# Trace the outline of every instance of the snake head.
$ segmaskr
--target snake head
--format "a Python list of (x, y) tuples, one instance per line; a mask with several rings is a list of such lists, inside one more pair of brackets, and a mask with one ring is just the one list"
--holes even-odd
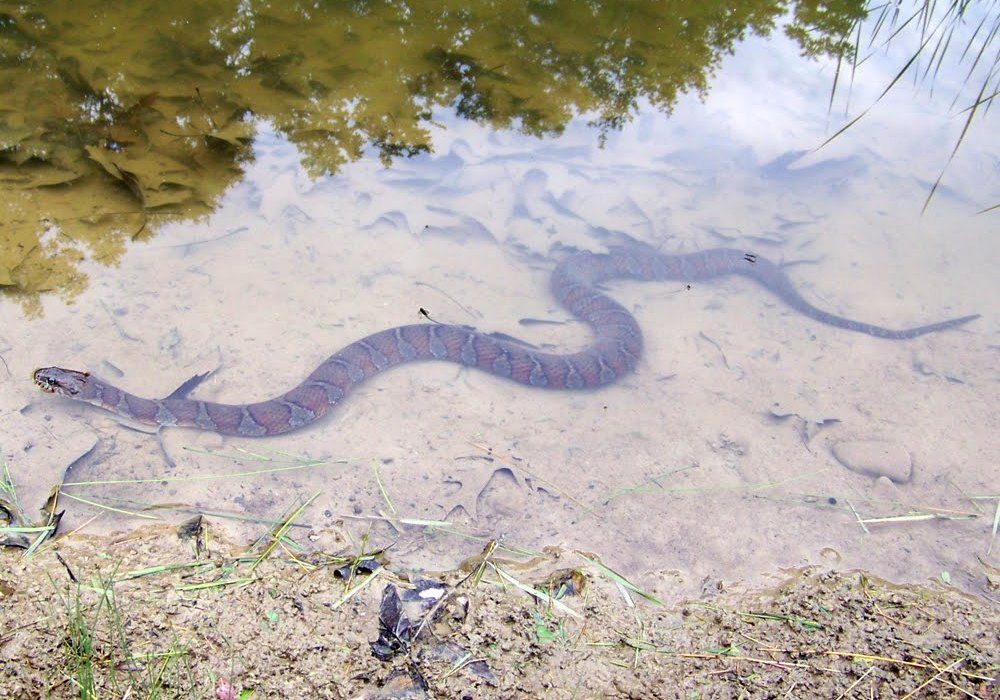
[(41, 389), (46, 392), (72, 397), (80, 393), (90, 377), (89, 373), (55, 367), (48, 367), (35, 370), (32, 376), (34, 383)]

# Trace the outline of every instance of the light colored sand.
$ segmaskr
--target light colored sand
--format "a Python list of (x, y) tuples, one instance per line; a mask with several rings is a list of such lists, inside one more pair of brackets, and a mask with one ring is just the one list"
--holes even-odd
[[(208, 223), (163, 228), (149, 244), (135, 246), (115, 270), (92, 266), (90, 287), (71, 307), (49, 298), (43, 319), (25, 322), (9, 304), (1, 308), (9, 374), (2, 397), (3, 449), (27, 509), (33, 512), (75, 459), (98, 443), (64, 478), (69, 481), (171, 478), (161, 482), (75, 487), (69, 492), (120, 507), (166, 504), (274, 519), (305, 495), (319, 494), (301, 521), (325, 530), (341, 522), (357, 538), (368, 532), (373, 547), (394, 543), (395, 561), (450, 568), (493, 538), (534, 551), (551, 542), (592, 550), (670, 596), (692, 595), (709, 578), (754, 578), (756, 572), (832, 559), (897, 580), (926, 580), (946, 571), (959, 586), (981, 591), (983, 577), (976, 558), (988, 549), (994, 502), (971, 502), (963, 496), (997, 493), (996, 300), (989, 293), (997, 260), (982, 219), (956, 218), (959, 205), (946, 199), (922, 219), (898, 201), (919, 201), (919, 185), (903, 183), (890, 193), (864, 172), (841, 184), (838, 170), (774, 182), (751, 161), (720, 174), (691, 160), (640, 162), (632, 131), (619, 138), (621, 153), (557, 156), (547, 146), (514, 138), (476, 144), (458, 129), (440, 157), (401, 164), (390, 171), (364, 161), (331, 180), (312, 184), (294, 168), (294, 155), (280, 144), (262, 148), (257, 166)], [(611, 294), (635, 312), (646, 334), (647, 351), (635, 376), (595, 394), (535, 391), (458, 367), (421, 365), (397, 369), (365, 385), (332, 417), (297, 434), (263, 441), (231, 440), (192, 431), (168, 430), (162, 441), (178, 466), (168, 472), (156, 441), (91, 408), (40, 395), (26, 379), (32, 367), (54, 364), (121, 373), (120, 385), (143, 395), (164, 395), (194, 373), (219, 368), (196, 395), (228, 403), (259, 400), (292, 387), (333, 350), (372, 331), (417, 320), (422, 306), (436, 319), (511, 334), (550, 348), (576, 348), (588, 341), (579, 324), (521, 326), (519, 318), (568, 320), (547, 293), (547, 280), (556, 246), (601, 249), (603, 225), (673, 251), (732, 244), (777, 259), (819, 258), (819, 263), (791, 268), (805, 295), (830, 311), (889, 326), (914, 325), (978, 311), (986, 317), (964, 330), (903, 342), (883, 341), (819, 326), (744, 279), (701, 285), (619, 283)], [(895, 488), (845, 469), (830, 454), (832, 441), (893, 440), (913, 455), (914, 479)], [(865, 516), (894, 515), (931, 507), (979, 515), (975, 520), (874, 524), (864, 533), (850, 507)], [(65, 499), (66, 525), (98, 532), (130, 527), (139, 521), (117, 517)], [(199, 477), (280, 467), (283, 453), (347, 462), (263, 476), (208, 480)], [(374, 467), (399, 517), (449, 521), (456, 534), (390, 527), (376, 518), (391, 512), (378, 487)], [(279, 461), (231, 460), (203, 454), (247, 449)], [(173, 521), (185, 514), (155, 509), (146, 514)]]

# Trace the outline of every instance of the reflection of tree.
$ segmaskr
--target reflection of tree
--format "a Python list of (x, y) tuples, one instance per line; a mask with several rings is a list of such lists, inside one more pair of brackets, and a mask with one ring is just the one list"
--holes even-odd
[(130, 238), (150, 236), (163, 216), (189, 217), (210, 212), (223, 189), (242, 174), (241, 163), (250, 158), (255, 119), (267, 120), (301, 149), (304, 166), (313, 174), (333, 172), (371, 147), (386, 161), (430, 150), (429, 123), (433, 109), (450, 105), (461, 116), (495, 128), (513, 128), (532, 135), (558, 134), (574, 115), (589, 114), (602, 131), (626, 124), (641, 99), (669, 112), (680, 93), (705, 90), (722, 57), (748, 33), (769, 33), (789, 7), (792, 11), (786, 30), (810, 53), (841, 49), (845, 28), (863, 14), (861, 1), (776, 0), (669, 2), (475, 0), (409, 4), (384, 0), (333, 3), (205, 1), (176, 7), (169, 3), (106, 3), (96, 0), (51, 0), (0, 9), (0, 181), (6, 199), (0, 255), (0, 286), (17, 295), (59, 289), (70, 295), (85, 284), (75, 265), (84, 254), (110, 264), (118, 259)]

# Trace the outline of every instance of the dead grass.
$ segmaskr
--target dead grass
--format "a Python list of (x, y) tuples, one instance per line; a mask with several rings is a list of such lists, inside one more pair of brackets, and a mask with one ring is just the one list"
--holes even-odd
[[(442, 596), (410, 613), (411, 634), (404, 649), (386, 662), (373, 657), (370, 645), (379, 634), (379, 608), (389, 587), (405, 593), (420, 577), (376, 565), (386, 552), (307, 553), (286, 545), (280, 525), (253, 547), (242, 549), (215, 539), (206, 524), (184, 540), (162, 527), (117, 540), (73, 536), (28, 559), (11, 550), (4, 553), (0, 589), (3, 593), (0, 693), (3, 697), (161, 698), (218, 697), (379, 697), (380, 688), (408, 687), (418, 697), (507, 696), (716, 697), (770, 693), (820, 697), (994, 697), (1000, 661), (1000, 616), (995, 606), (946, 587), (900, 587), (853, 572), (796, 571), (778, 588), (761, 591), (719, 590), (700, 600), (666, 606), (662, 591), (645, 591), (591, 556), (563, 552), (532, 569), (514, 571), (496, 559), (499, 549), (494, 542), (461, 574), (450, 575)], [(294, 506), (285, 521), (290, 522), (301, 507)]]

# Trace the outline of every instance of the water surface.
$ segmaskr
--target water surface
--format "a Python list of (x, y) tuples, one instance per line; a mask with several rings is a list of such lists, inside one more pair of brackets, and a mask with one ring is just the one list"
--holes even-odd
[[(297, 539), (310, 546), (387, 547), (397, 565), (450, 569), (497, 537), (510, 552), (538, 553), (549, 544), (591, 552), (669, 598), (700, 591), (705, 581), (744, 579), (807, 563), (866, 568), (898, 580), (940, 577), (984, 591), (983, 561), (998, 565), (990, 534), (997, 494), (996, 209), (998, 154), (988, 115), (973, 123), (949, 164), (966, 119), (951, 100), (975, 100), (958, 57), (941, 65), (935, 82), (881, 93), (910, 57), (903, 39), (871, 53), (830, 101), (837, 60), (824, 53), (860, 10), (845, 2), (820, 23), (801, 6), (759, 5), (744, 16), (712, 4), (637, 4), (628, 13), (610, 4), (499, 5), (426, 11), (393, 4), (268, 8), (226, 3), (106, 11), (96, 4), (43, 3), (33, 10), (7, 8), (2, 18), (4, 232), (0, 349), (5, 362), (0, 444), (23, 509), (33, 514), (62, 480), (63, 528), (103, 532), (205, 512), (247, 539), (309, 497)], [(742, 278), (702, 284), (620, 282), (608, 291), (636, 315), (647, 339), (636, 374), (598, 392), (547, 392), (453, 366), (409, 365), (370, 380), (329, 418), (288, 436), (252, 441), (170, 428), (157, 439), (93, 408), (39, 394), (27, 378), (34, 367), (52, 364), (90, 370), (142, 396), (164, 396), (195, 373), (214, 371), (195, 395), (235, 404), (265, 399), (293, 387), (332, 351), (382, 328), (434, 319), (512, 335), (551, 351), (586, 346), (588, 333), (551, 299), (546, 285), (555, 261), (575, 250), (601, 251), (628, 237), (672, 253), (727, 246), (796, 265), (789, 272), (807, 299), (830, 312), (890, 327), (907, 327), (976, 312), (983, 318), (961, 329), (908, 341), (885, 341), (819, 325)], [(838, 444), (880, 441), (913, 463), (909, 475), (879, 479), (847, 469), (834, 454)], [(866, 116), (820, 149), (825, 140), (868, 106)], [(928, 192), (946, 164), (945, 175), (925, 209)]]

